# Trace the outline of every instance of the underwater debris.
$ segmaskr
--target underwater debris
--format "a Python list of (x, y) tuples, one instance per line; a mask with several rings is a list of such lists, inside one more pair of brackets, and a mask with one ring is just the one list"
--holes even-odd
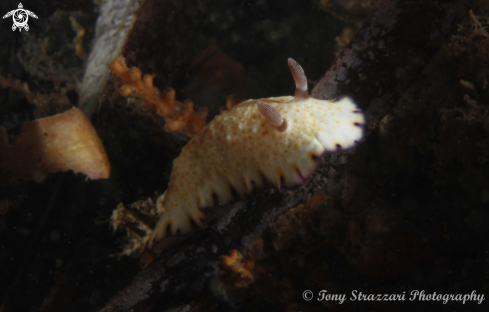
[(226, 102), (226, 104), (225, 108), (223, 107), (220, 108), (220, 112), (221, 114), (226, 110), (231, 110), (232, 108), (242, 102), (234, 96), (232, 95), (230, 96), (229, 96)]
[(4, 88), (9, 88), (23, 93), (29, 102), (35, 105), (34, 116), (38, 118), (44, 117), (65, 111), (68, 108), (72, 106), (65, 92), (64, 94), (54, 93), (46, 94), (38, 93), (36, 94), (31, 91), (28, 83), (24, 82), (24, 83), (19, 80), (12, 81), (10, 75), (6, 78), (0, 75), (0, 86)]
[(460, 77), (460, 84), (475, 93), (479, 92), (478, 98), (484, 97), (484, 93), (479, 91), (487, 90), (489, 83), (489, 72), (486, 70), (489, 65), (489, 36), (486, 29), (489, 28), (489, 16), (477, 16), (471, 11), (468, 12), (469, 17), (459, 26), (457, 34), (452, 36), (449, 42), (445, 45), (444, 49), (447, 59), (457, 67), (458, 74)]
[(123, 250), (115, 255), (119, 257), (136, 254), (143, 249), (153, 232), (154, 226), (158, 219), (156, 204), (152, 198), (148, 198), (147, 200), (141, 200), (134, 203), (127, 209), (122, 203), (113, 211), (111, 218), (111, 222), (114, 232), (121, 228), (125, 230), (127, 234), (123, 242)]
[(489, 38), (489, 34), (487, 31), (488, 26), (487, 23), (488, 18), (487, 17), (483, 18), (485, 19), (485, 25), (483, 26), (481, 22), (478, 20), (483, 17), (479, 17), (479, 18), (475, 16), (472, 10), (469, 10), (469, 15), (474, 25), (474, 35), (481, 36), (485, 36), (483, 37)]
[(74, 16), (70, 16), (70, 21), (73, 27), (76, 31), (76, 36), (73, 41), (73, 42), (75, 46), (76, 54), (85, 61), (87, 60), (87, 54), (83, 46), (83, 39), (85, 35), (85, 30), (81, 24), (79, 24)]
[(354, 24), (356, 29), (360, 28), (367, 17), (378, 7), (382, 0), (321, 0), (320, 4), (322, 8), (335, 16), (339, 19)]
[(206, 125), (207, 109), (201, 109), (194, 111), (194, 106), (192, 100), (187, 100), (182, 103), (175, 100), (175, 89), (169, 88), (162, 92), (153, 86), (153, 82), (154, 76), (149, 74), (142, 75), (141, 69), (134, 67), (129, 69), (126, 64), (125, 58), (119, 56), (111, 62), (110, 69), (126, 83), (119, 87), (120, 94), (125, 97), (134, 97), (142, 99), (142, 103), (147, 110), (151, 112), (155, 112), (166, 120), (166, 125), (165, 129), (169, 132), (181, 132), (191, 137), (198, 133)]
[(230, 273), (224, 280), (228, 283), (230, 283), (234, 286), (240, 288), (247, 287), (254, 281), (254, 277), (252, 273), (255, 268), (256, 261), (260, 258), (263, 252), (263, 239), (259, 237), (255, 242), (246, 261), (243, 261), (243, 255), (237, 250), (233, 249), (228, 256), (223, 256), (223, 260), (221, 265), (221, 269)]
[(344, 28), (340, 36), (335, 37), (336, 47), (335, 56), (338, 57), (340, 53), (344, 50), (350, 41), (351, 41), (355, 34), (355, 30), (353, 28), (348, 27)]
[[(81, 52), (83, 42), (92, 36), (92, 32), (90, 28), (84, 29), (83, 25), (87, 25), (89, 21), (87, 18), (78, 12), (70, 12), (59, 10), (46, 20), (46, 26), (39, 32), (29, 32), (29, 36), (25, 36), (22, 44), (17, 53), (17, 57), (27, 72), (31, 74), (30, 80), (35, 79), (38, 86), (52, 90), (51, 84), (46, 82), (53, 82), (56, 91), (62, 90), (65, 85), (70, 85), (73, 90), (82, 77), (85, 59), (81, 57), (72, 57), (77, 53)], [(76, 31), (75, 41), (79, 41), (79, 44), (71, 44), (74, 40), (74, 34)], [(82, 29), (85, 33), (80, 37)], [(72, 23), (74, 19), (78, 26)]]
[(221, 261), (220, 268), (224, 273), (219, 276), (217, 276), (210, 281), (209, 286), (210, 290), (217, 296), (220, 297), (229, 302), (233, 302), (238, 291), (244, 288), (248, 288), (254, 281), (256, 275), (262, 273), (258, 267), (257, 269), (257, 261), (262, 257), (263, 251), (263, 238), (258, 238), (253, 244), (248, 257), (244, 257), (238, 250), (234, 249), (227, 255), (223, 256)]
[(460, 85), (461, 85), (473, 91), (474, 89), (475, 91), (475, 88), (473, 84), (469, 81), (461, 79), (460, 81)]
[(42, 181), (47, 174), (62, 171), (72, 171), (85, 174), (89, 179), (104, 179), (109, 177), (110, 171), (110, 164), (101, 141), (91, 123), (80, 109), (75, 107), (64, 113), (23, 123), (22, 132), (13, 145), (8, 145), (7, 134), (4, 128), (0, 128), (0, 175), (0, 186), (18, 179), (33, 180), (37, 182)]

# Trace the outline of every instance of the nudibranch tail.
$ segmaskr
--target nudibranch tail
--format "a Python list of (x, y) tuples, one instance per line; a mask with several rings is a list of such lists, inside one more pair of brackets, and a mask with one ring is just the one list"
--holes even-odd
[(260, 111), (270, 122), (275, 128), (277, 131), (281, 132), (285, 131), (287, 127), (287, 123), (285, 119), (281, 116), (280, 112), (272, 106), (262, 101), (257, 101), (257, 104)]
[(164, 206), (165, 198), (168, 191), (157, 199), (157, 206), (160, 206), (164, 211), (158, 221), (153, 234), (148, 243), (148, 247), (151, 249), (155, 243), (156, 243), (167, 237), (185, 235), (203, 227), (204, 227), (206, 218), (205, 214), (197, 206), (193, 206), (193, 209), (189, 207), (186, 209), (167, 209)]
[(302, 99), (304, 100), (309, 98), (307, 83), (307, 78), (302, 68), (296, 61), (291, 58), (288, 59), (288, 64), (292, 74), (294, 80), (296, 85), (296, 88), (294, 98), (298, 100)]

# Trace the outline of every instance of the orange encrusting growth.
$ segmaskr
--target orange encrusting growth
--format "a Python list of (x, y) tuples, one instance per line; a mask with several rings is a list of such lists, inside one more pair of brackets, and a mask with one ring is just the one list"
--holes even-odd
[(26, 83), (22, 83), (20, 80), (12, 81), (10, 75), (6, 78), (5, 78), (0, 75), (0, 86), (6, 88), (8, 87), (24, 93), (28, 100), (28, 101), (37, 105), (36, 100), (36, 95), (31, 92), (28, 84)]
[(12, 80), (9, 74), (7, 78), (5, 78), (0, 74), (0, 87), (6, 88), (10, 88), (23, 93), (29, 102), (35, 105), (35, 109), (34, 114), (36, 118), (42, 118), (50, 115), (57, 112), (59, 113), (66, 110), (67, 108), (72, 107), (72, 105), (66, 95), (67, 94), (53, 93), (47, 94), (37, 93), (33, 93), (30, 89), (28, 82), (22, 82), (19, 80)]
[(187, 100), (182, 103), (175, 100), (175, 89), (169, 88), (162, 92), (153, 86), (153, 82), (154, 76), (147, 74), (143, 76), (142, 72), (139, 68), (135, 67), (129, 69), (126, 64), (124, 57), (120, 56), (112, 61), (110, 68), (115, 74), (125, 82), (119, 88), (120, 94), (125, 97), (136, 97), (142, 99), (147, 110), (156, 113), (165, 119), (166, 123), (165, 131), (172, 132), (182, 132), (192, 137), (204, 128), (206, 124), (207, 110), (201, 109), (194, 111), (194, 106), (192, 100)]
[(251, 251), (247, 261), (243, 263), (243, 255), (237, 250), (232, 250), (228, 256), (223, 256), (221, 265), (221, 269), (225, 271), (229, 272), (229, 274), (225, 281), (232, 283), (236, 287), (242, 288), (247, 287), (254, 281), (253, 271), (255, 267), (257, 259), (260, 258), (263, 252), (263, 238), (258, 238), (254, 243)]
[(220, 114), (221, 114), (226, 110), (230, 110), (235, 106), (241, 103), (241, 101), (234, 96), (232, 95), (228, 97), (226, 103), (226, 107), (221, 107), (220, 110)]

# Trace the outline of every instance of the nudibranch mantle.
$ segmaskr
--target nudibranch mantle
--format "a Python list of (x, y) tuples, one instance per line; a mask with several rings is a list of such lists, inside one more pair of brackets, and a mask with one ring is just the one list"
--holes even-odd
[[(348, 97), (341, 97), (332, 101), (309, 98), (307, 94), (307, 81), (301, 67), (290, 58), (289, 62), (297, 87), (295, 97), (287, 96), (245, 101), (216, 117), (184, 147), (179, 157), (175, 158), (167, 192), (158, 199), (158, 206), (164, 210), (149, 241), (149, 247), (167, 236), (190, 234), (195, 228), (204, 226), (206, 221), (206, 209), (228, 203), (235, 197), (242, 197), (256, 189), (271, 183), (280, 190), (302, 185), (316, 171), (323, 153), (345, 150), (355, 146), (363, 139), (365, 118), (359, 107)], [(264, 107), (282, 117), (286, 123), (284, 129), (279, 129), (263, 109)]]

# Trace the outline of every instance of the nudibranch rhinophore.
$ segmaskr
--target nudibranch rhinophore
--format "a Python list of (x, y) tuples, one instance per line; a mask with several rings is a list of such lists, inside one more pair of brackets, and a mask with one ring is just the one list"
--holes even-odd
[(190, 234), (194, 229), (205, 226), (207, 209), (228, 203), (235, 197), (241, 197), (269, 183), (273, 184), (280, 190), (304, 184), (317, 168), (323, 153), (342, 151), (356, 146), (363, 139), (365, 118), (359, 107), (348, 97), (341, 97), (331, 101), (310, 98), (307, 89), (307, 79), (301, 66), (290, 58), (288, 64), (296, 84), (295, 97), (285, 96), (245, 101), (216, 117), (184, 147), (179, 157), (175, 158), (167, 192), (159, 197), (157, 202), (160, 212), (163, 212), (149, 241), (148, 248), (168, 236), (183, 235)]

